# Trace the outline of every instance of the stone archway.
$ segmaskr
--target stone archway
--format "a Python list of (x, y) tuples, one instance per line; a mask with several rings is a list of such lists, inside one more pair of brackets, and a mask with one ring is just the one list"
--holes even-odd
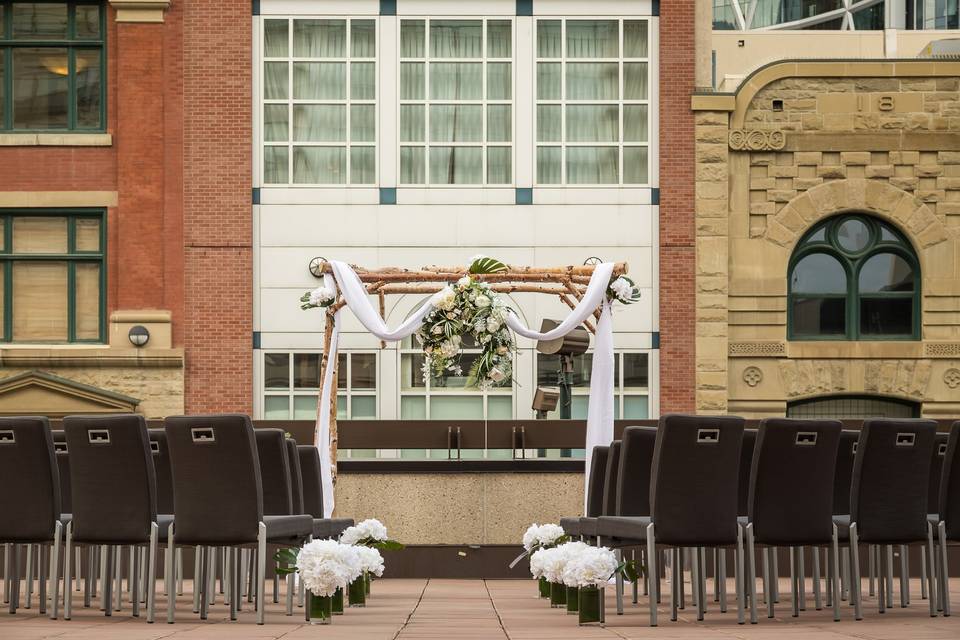
[(909, 193), (882, 181), (862, 179), (843, 179), (828, 182), (809, 189), (788, 202), (777, 214), (769, 218), (764, 237), (767, 241), (790, 250), (805, 230), (821, 219), (840, 212), (857, 210), (872, 213), (889, 220), (907, 232), (920, 252), (947, 240), (950, 234), (944, 224), (923, 201)]

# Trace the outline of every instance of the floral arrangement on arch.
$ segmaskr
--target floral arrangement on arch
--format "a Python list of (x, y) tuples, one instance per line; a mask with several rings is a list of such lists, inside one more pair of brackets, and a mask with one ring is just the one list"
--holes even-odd
[(462, 348), (462, 335), (472, 335), (481, 352), (468, 373), (468, 385), (485, 389), (511, 380), (513, 366), (512, 358), (515, 347), (513, 336), (506, 324), (508, 309), (487, 283), (476, 280), (471, 275), (505, 272), (508, 268), (501, 261), (477, 255), (470, 261), (470, 275), (465, 275), (452, 285), (448, 285), (433, 297), (433, 308), (427, 315), (415, 336), (425, 355), (422, 374), (425, 383), (431, 376), (439, 377), (445, 374), (463, 375), (459, 361)]

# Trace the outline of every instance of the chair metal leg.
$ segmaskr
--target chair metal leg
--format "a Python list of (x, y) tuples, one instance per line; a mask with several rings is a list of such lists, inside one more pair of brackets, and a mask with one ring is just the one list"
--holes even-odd
[(908, 555), (908, 549), (907, 545), (900, 545), (900, 569), (899, 573), (900, 583), (900, 604), (901, 608), (906, 608), (909, 603), (909, 586), (908, 563), (907, 557)]
[(779, 564), (779, 555), (776, 549), (772, 553), (771, 559), (772, 557), (772, 596), (775, 603), (779, 603), (780, 599), (779, 584), (779, 575), (780, 577), (778, 562)]
[(199, 612), (201, 620), (206, 620), (208, 611), (209, 585), (209, 569), (208, 556), (210, 552), (210, 548), (205, 546), (200, 546), (200, 575), (195, 578), (195, 588), (199, 589)]
[(841, 585), (840, 600), (849, 601), (849, 597), (851, 578), (851, 555), (850, 548), (848, 547), (842, 550), (841, 567)]
[(287, 585), (286, 600), (286, 615), (291, 616), (293, 615), (294, 592), (295, 586), (295, 578), (294, 574), (288, 574), (286, 578)]
[(176, 592), (177, 595), (184, 595), (184, 590), (183, 577), (184, 573), (183, 568), (183, 554), (182, 549), (176, 549), (176, 583), (177, 581)]
[(72, 599), (71, 584), (70, 577), (71, 569), (72, 533), (72, 521), (67, 524), (65, 538), (64, 558), (63, 563), (64, 570), (63, 585), (64, 593), (63, 600), (64, 613), (63, 616), (64, 620), (71, 620)]
[(9, 602), (9, 598), (11, 585), (11, 544), (3, 544), (4, 552), (4, 569), (3, 592), (3, 603), (5, 604)]
[(38, 590), (38, 607), (40, 615), (45, 615), (47, 607), (47, 586), (45, 569), (47, 569), (46, 565), (48, 560), (48, 549), (46, 545), (38, 545), (38, 561), (37, 568)]
[[(52, 593), (50, 612), (50, 619), (54, 620), (58, 618), (59, 596), (59, 581), (58, 576), (61, 551), (61, 540), (63, 531), (61, 522), (58, 520), (55, 524), (54, 539), (49, 566), (50, 575), (49, 576)], [(65, 591), (65, 597), (69, 593)]]
[(854, 601), (855, 617), (856, 620), (862, 620), (861, 587), (858, 534), (857, 523), (851, 523), (849, 531), (850, 543), (849, 550), (851, 570), (850, 581), (850, 597)]
[(219, 550), (215, 547), (210, 547), (207, 552), (205, 559), (207, 563), (207, 568), (205, 588), (205, 592), (207, 596), (207, 605), (215, 604), (217, 592), (216, 587), (216, 560)]
[(128, 580), (129, 590), (131, 599), (132, 613), (132, 617), (139, 617), (140, 613), (140, 603), (139, 590), (140, 572), (139, 549), (131, 545), (130, 564), (131, 562), (130, 574)]
[[(172, 524), (168, 527), (167, 542), (167, 554), (165, 571), (171, 574), (174, 570), (174, 564), (179, 554), (179, 550), (176, 549), (174, 535), (174, 525)], [(167, 624), (174, 624), (175, 620), (176, 596), (176, 588), (168, 593), (167, 602)]]
[(888, 599), (887, 598), (888, 592), (887, 583), (888, 579), (887, 568), (888, 558), (884, 547), (881, 545), (880, 550), (879, 561), (877, 567), (878, 572), (877, 593), (878, 609), (880, 614), (886, 612)]
[(151, 524), (151, 529), (146, 571), (147, 593), (147, 622), (152, 624), (154, 622), (155, 612), (156, 588), (156, 561), (158, 548), (158, 524), (155, 522)]
[(876, 556), (878, 548), (876, 545), (867, 545), (868, 567), (868, 593), (871, 597), (875, 596), (875, 592), (877, 556)]
[(893, 568), (894, 562), (893, 545), (886, 545), (886, 553), (887, 557), (886, 562), (886, 568), (885, 585), (887, 590), (886, 597), (886, 603), (888, 607), (892, 607), (893, 603)]
[(771, 619), (775, 618), (775, 602), (772, 593), (772, 585), (776, 578), (771, 578), (770, 573), (770, 566), (772, 563), (772, 555), (776, 550), (772, 547), (767, 547), (762, 550), (763, 563), (764, 596), (767, 607), (767, 617)]
[(792, 617), (798, 617), (800, 608), (799, 601), (799, 591), (800, 587), (799, 572), (799, 555), (795, 547), (790, 547), (791, 581), (791, 591)]
[(647, 538), (647, 574), (649, 598), (649, 604), (650, 626), (654, 627), (657, 626), (657, 599), (655, 596), (659, 587), (659, 571), (657, 565), (657, 555), (655, 541), (655, 533), (654, 524), (650, 523), (647, 528), (646, 532)]
[(233, 548), (228, 548), (227, 552), (229, 560), (229, 589), (230, 621), (236, 621), (238, 610), (237, 606), (240, 599), (240, 585), (241, 575), (239, 571), (239, 549)]
[(704, 620), (703, 609), (702, 596), (700, 587), (701, 583), (700, 576), (701, 572), (700, 561), (700, 550), (697, 546), (690, 549), (691, 555), (691, 589), (694, 608), (696, 609), (696, 616), (698, 621)]
[(258, 538), (257, 571), (257, 588), (258, 592), (257, 603), (257, 624), (260, 625), (264, 624), (265, 607), (265, 588), (266, 566), (266, 528), (265, 523), (259, 523)]
[(820, 547), (812, 547), (812, 576), (815, 610), (819, 611), (822, 610), (821, 577), (820, 568)]
[(798, 585), (799, 608), (801, 612), (806, 610), (806, 590), (805, 567), (805, 548), (801, 546), (802, 547), (797, 547), (797, 563)]
[(726, 595), (726, 581), (727, 577), (726, 560), (727, 551), (724, 549), (717, 549), (716, 552), (718, 559), (717, 563), (719, 592), (720, 612), (725, 614), (727, 610)]
[(20, 558), (22, 545), (12, 544), (11, 573), (12, 579), (9, 597), (9, 613), (15, 614), (20, 603)]
[(706, 547), (700, 547), (695, 551), (698, 555), (699, 595), (699, 600), (703, 615), (705, 615), (707, 608), (707, 590), (706, 569), (707, 565), (706, 556)]
[(134, 574), (134, 565), (136, 561), (138, 551), (135, 546), (131, 545), (128, 552), (127, 588), (128, 596), (132, 601), (136, 596), (136, 591), (135, 584), (139, 576), (135, 579)]
[(940, 521), (938, 527), (938, 532), (940, 552), (939, 572), (940, 576), (940, 592), (942, 595), (942, 608), (944, 617), (948, 617), (951, 615), (949, 586), (948, 567), (947, 541), (946, 537), (945, 521)]
[[(94, 548), (89, 548), (86, 553), (87, 557), (87, 574), (85, 582), (84, 580), (83, 597), (84, 607), (88, 609), (91, 605), (92, 592), (95, 582), (95, 566), (96, 554)], [(81, 556), (78, 552), (77, 557)]]
[(738, 527), (738, 554), (740, 558), (738, 564), (740, 579), (737, 586), (738, 612), (738, 624), (744, 624), (744, 600), (749, 596), (750, 604), (750, 624), (757, 624), (756, 601), (756, 577), (755, 554), (755, 545), (753, 529), (753, 523), (748, 523), (746, 527), (747, 540), (746, 561), (744, 566), (743, 534), (745, 529)]
[(936, 617), (937, 613), (937, 602), (935, 581), (936, 567), (936, 563), (934, 550), (933, 529), (933, 525), (928, 522), (927, 535), (927, 543), (924, 549), (921, 550), (921, 556), (924, 560), (929, 561), (929, 573), (924, 576), (924, 586), (928, 589), (929, 611), (931, 617)]
[[(623, 606), (623, 598), (624, 582), (622, 573), (617, 573), (615, 579), (616, 611), (617, 615), (623, 615), (624, 611)], [(615, 553), (618, 564), (622, 563), (623, 558), (622, 549), (616, 549)]]
[(79, 592), (81, 590), (80, 581), (80, 577), (82, 572), (81, 561), (81, 554), (77, 553), (75, 556), (75, 573), (77, 577), (75, 591)]
[(838, 528), (833, 524), (832, 537), (832, 542), (828, 559), (830, 566), (828, 572), (830, 574), (831, 600), (834, 616), (834, 621), (840, 622), (840, 600), (838, 596), (840, 588), (840, 574)]
[(199, 614), (200, 610), (200, 596), (202, 589), (202, 583), (200, 579), (201, 573), (201, 556), (202, 554), (200, 545), (194, 548), (194, 561), (193, 584), (193, 613)]
[(677, 621), (677, 613), (679, 605), (679, 600), (682, 596), (681, 586), (682, 582), (682, 554), (679, 548), (672, 549), (673, 556), (671, 562), (672, 566), (671, 597), (671, 621)]
[[(632, 592), (632, 604), (636, 605), (638, 603), (639, 589), (639, 580), (631, 580)], [(633, 563), (634, 567), (637, 567), (637, 554), (634, 548), (631, 552), (631, 560)]]
[(26, 591), (25, 596), (24, 608), (29, 610), (32, 606), (34, 570), (35, 545), (29, 543), (26, 547), (25, 580), (25, 587)]
[(927, 580), (927, 570), (926, 553), (923, 549), (920, 554), (921, 566), (921, 599), (928, 599)]

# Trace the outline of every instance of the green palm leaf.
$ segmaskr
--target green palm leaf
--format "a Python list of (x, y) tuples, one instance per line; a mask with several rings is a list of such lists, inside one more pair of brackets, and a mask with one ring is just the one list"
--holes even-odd
[(506, 272), (509, 268), (504, 263), (494, 258), (486, 257), (482, 257), (476, 259), (469, 267), (470, 274), (493, 274)]

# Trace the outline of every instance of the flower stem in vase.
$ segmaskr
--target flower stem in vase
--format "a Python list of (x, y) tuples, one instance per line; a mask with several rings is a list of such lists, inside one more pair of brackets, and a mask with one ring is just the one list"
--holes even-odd
[(546, 599), (550, 598), (551, 592), (550, 584), (546, 578), (541, 577), (538, 582), (539, 590), (539, 597)]
[(323, 625), (332, 623), (332, 598), (329, 596), (317, 596), (309, 592), (307, 594), (310, 619), (310, 623), (316, 625)]
[(367, 582), (363, 574), (348, 585), (348, 598), (349, 606), (354, 607), (364, 607), (366, 600), (366, 586)]
[(599, 623), (601, 620), (601, 611), (602, 603), (600, 595), (600, 590), (595, 586), (579, 588), (579, 604), (578, 608), (579, 624), (584, 625), (594, 623)]
[(578, 594), (579, 590), (578, 587), (571, 587), (567, 586), (566, 603), (567, 614), (574, 614), (578, 612), (579, 600)]
[(550, 599), (551, 603), (551, 607), (558, 608), (566, 606), (566, 598), (567, 590), (566, 585), (559, 583), (551, 583), (551, 594)]
[(333, 596), (331, 596), (331, 603), (332, 613), (335, 615), (343, 615), (344, 611), (344, 607), (343, 588), (337, 588)]
[(371, 591), (371, 584), (372, 580), (371, 576), (369, 572), (364, 572), (365, 596), (369, 596)]

